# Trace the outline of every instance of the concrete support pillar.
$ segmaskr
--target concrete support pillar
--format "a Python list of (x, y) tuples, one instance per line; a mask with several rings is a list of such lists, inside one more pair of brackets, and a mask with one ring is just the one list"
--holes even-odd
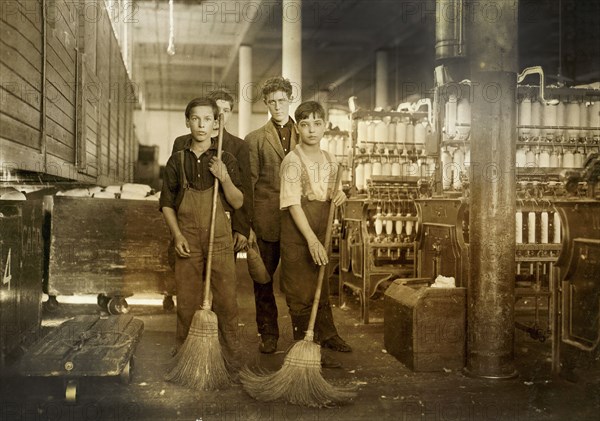
[(294, 99), (290, 105), (290, 115), (294, 115), (295, 110), (302, 100), (302, 15), (301, 11), (302, 7), (302, 0), (282, 0), (282, 76), (289, 79), (293, 86), (293, 95)]
[(244, 138), (250, 131), (252, 109), (252, 105), (254, 100), (254, 92), (252, 82), (252, 47), (247, 45), (241, 45), (239, 49), (239, 94), (238, 117), (238, 131), (237, 135), (241, 138)]
[(380, 50), (376, 52), (376, 84), (375, 107), (381, 107), (385, 109), (388, 107), (388, 55), (386, 51)]
[[(516, 123), (516, 81), (518, 68), (517, 31), (517, 16), (518, 0), (500, 0), (494, 3), (494, 10), (480, 10), (484, 5), (480, 2), (468, 0), (467, 4), (473, 17), (467, 32), (471, 79), (472, 100), (470, 188), (470, 278), (468, 288), (468, 310), (467, 373), (476, 377), (495, 378), (508, 378), (516, 375), (514, 362), (515, 210), (516, 192), (515, 159), (517, 134)], [(489, 17), (494, 12), (494, 19)]]

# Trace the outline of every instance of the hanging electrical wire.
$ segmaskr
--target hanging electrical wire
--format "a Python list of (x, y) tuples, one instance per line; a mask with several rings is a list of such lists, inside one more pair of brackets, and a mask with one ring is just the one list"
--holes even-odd
[(174, 0), (169, 0), (169, 41), (168, 45), (167, 52), (171, 56), (175, 54), (174, 35)]

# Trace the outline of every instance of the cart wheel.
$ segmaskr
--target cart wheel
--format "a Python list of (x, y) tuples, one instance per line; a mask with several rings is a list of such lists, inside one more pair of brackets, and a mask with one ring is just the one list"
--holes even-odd
[(108, 313), (112, 315), (125, 314), (129, 312), (129, 307), (127, 301), (122, 297), (112, 297), (108, 302), (107, 307)]
[(130, 384), (132, 375), (131, 370), (132, 372), (133, 366), (133, 357), (131, 357), (131, 358), (127, 363), (119, 375), (119, 379), (121, 383), (122, 384), (126, 385)]
[(173, 299), (174, 298), (170, 295), (165, 295), (163, 299), (163, 309), (166, 311), (171, 311), (174, 309), (175, 305)]
[(76, 403), (77, 399), (77, 392), (78, 384), (77, 380), (72, 379), (67, 381), (65, 388), (65, 400), (69, 403)]
[(55, 312), (58, 310), (59, 306), (56, 296), (50, 295), (49, 294), (48, 300), (45, 302), (43, 304), (45, 310), (51, 313)]
[(107, 307), (110, 300), (110, 297), (106, 296), (106, 295), (102, 293), (97, 295), (97, 303), (100, 308), (105, 311), (108, 311)]

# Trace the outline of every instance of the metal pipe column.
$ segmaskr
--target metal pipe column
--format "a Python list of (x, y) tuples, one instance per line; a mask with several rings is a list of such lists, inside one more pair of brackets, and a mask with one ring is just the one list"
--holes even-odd
[(387, 52), (383, 50), (376, 51), (376, 78), (375, 107), (381, 107), (385, 109), (388, 107), (388, 57)]
[(239, 49), (239, 85), (238, 120), (238, 129), (237, 134), (240, 138), (244, 138), (250, 131), (251, 121), (252, 105), (255, 99), (252, 81), (252, 47), (247, 45), (241, 45)]
[(289, 112), (293, 116), (295, 110), (302, 100), (302, 0), (282, 0), (282, 76), (289, 79), (293, 87), (293, 97)]
[(516, 94), (518, 57), (517, 34), (518, 0), (500, 0), (492, 4), (475, 1), (467, 1), (468, 43), (472, 88), (471, 162), (470, 171), (470, 277), (468, 289), (467, 373), (476, 377), (495, 378), (509, 378), (516, 375), (514, 364), (514, 293), (515, 271), (515, 159), (517, 134), (516, 123)]

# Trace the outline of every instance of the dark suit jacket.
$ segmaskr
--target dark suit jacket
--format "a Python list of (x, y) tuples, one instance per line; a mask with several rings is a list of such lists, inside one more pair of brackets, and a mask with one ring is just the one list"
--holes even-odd
[[(280, 185), (279, 170), (285, 155), (278, 133), (273, 123), (270, 119), (264, 126), (248, 134), (245, 139), (250, 149), (250, 164), (254, 205), (254, 217), (252, 221), (252, 225), (257, 237), (267, 241), (280, 241)], [(295, 126), (293, 127), (290, 142), (290, 151), (296, 146), (299, 138)]]
[[(223, 150), (232, 154), (237, 159), (240, 174), (242, 181), (242, 192), (244, 196), (243, 206), (233, 212), (232, 219), (232, 230), (248, 237), (249, 235), (253, 212), (253, 202), (251, 178), (250, 174), (249, 151), (247, 143), (243, 140), (231, 134), (224, 130), (223, 137)], [(191, 134), (187, 134), (176, 138), (173, 145), (172, 154), (189, 146), (191, 141)]]

